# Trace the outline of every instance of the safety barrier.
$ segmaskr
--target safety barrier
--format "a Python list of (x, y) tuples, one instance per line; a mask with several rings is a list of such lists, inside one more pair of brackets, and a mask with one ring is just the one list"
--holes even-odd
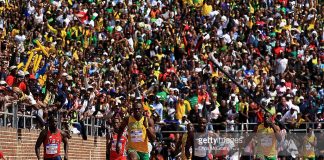
[[(26, 105), (18, 102), (12, 102), (12, 107), (8, 107), (4, 106), (4, 111), (0, 113), (0, 126), (4, 126), (9, 127), (18, 128), (37, 129), (36, 126), (37, 125), (36, 118), (33, 114), (35, 110), (30, 107), (26, 107)], [(105, 121), (102, 119), (98, 119), (94, 117), (87, 117), (83, 121), (87, 135), (94, 136), (98, 136), (100, 131), (102, 136), (106, 134), (106, 133), (111, 127), (107, 127)], [(213, 126), (218, 125), (223, 125), (224, 130), (220, 130), (220, 132), (253, 132), (253, 126), (257, 125), (257, 123), (238, 123), (234, 124), (222, 123), (208, 123), (207, 126), (208, 130), (213, 130)], [(296, 129), (292, 129), (289, 131), (296, 132), (306, 132), (306, 128), (313, 127), (315, 132), (323, 129), (317, 129), (316, 125), (322, 125), (323, 122), (306, 122), (301, 124), (305, 127)], [(157, 123), (156, 126), (158, 128), (164, 125), (175, 125), (182, 130), (166, 131), (162, 131), (158, 130), (155, 132), (166, 133), (183, 133), (187, 132), (186, 129), (186, 124), (175, 124)], [(63, 128), (62, 123), (60, 112), (56, 114), (58, 121), (58, 127), (62, 129)], [(79, 118), (77, 117), (77, 121), (73, 123), (80, 125)], [(197, 125), (196, 123), (192, 125)], [(104, 124), (102, 125), (99, 124)]]
[[(25, 104), (23, 104), (15, 101), (11, 103), (10, 107), (8, 107), (5, 104), (2, 112), (0, 112), (0, 126), (7, 127), (19, 128), (32, 129), (37, 129), (37, 123), (36, 118), (37, 118), (33, 113), (36, 111), (30, 107), (29, 107)], [(99, 124), (101, 120), (93, 117), (86, 117), (83, 121), (86, 133), (91, 136), (98, 136), (99, 134), (99, 128), (101, 128), (101, 125)], [(63, 129), (62, 121), (61, 117), (62, 117), (60, 112), (59, 111), (56, 115), (58, 122), (58, 128)], [(73, 123), (76, 124), (80, 125), (78, 116), (77, 121)], [(103, 135), (107, 134), (105, 129), (100, 132), (104, 132), (101, 134)], [(106, 128), (106, 123), (104, 123), (104, 128)]]
[[(238, 123), (234, 124), (218, 123), (207, 123), (207, 130), (214, 130), (212, 126), (217, 125), (223, 125), (224, 130), (219, 130), (219, 132), (232, 133), (238, 133), (249, 132), (253, 132), (254, 125), (255, 126), (259, 124), (257, 123)], [(296, 132), (300, 133), (307, 132), (307, 128), (314, 128), (312, 129), (316, 132), (323, 131), (323, 129), (316, 127), (319, 125), (323, 126), (324, 124), (324, 122), (304, 122), (299, 124), (305, 126), (301, 128), (290, 128), (289, 132)], [(157, 132), (164, 133), (187, 133), (186, 124), (177, 124), (176, 126), (181, 128), (181, 130), (176, 130), (170, 131), (172, 130), (164, 131), (159, 131)], [(171, 124), (159, 123), (154, 125), (158, 126), (173, 125), (175, 124)], [(234, 127), (234, 130), (229, 129), (231, 125), (232, 126)], [(199, 124), (191, 123), (195, 126)], [(246, 125), (248, 129), (244, 129), (244, 128)], [(290, 125), (287, 123), (285, 123), (285, 125)]]

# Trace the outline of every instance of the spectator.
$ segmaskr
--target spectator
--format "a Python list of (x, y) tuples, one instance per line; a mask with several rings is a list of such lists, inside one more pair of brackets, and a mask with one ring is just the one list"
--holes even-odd
[[(264, 113), (260, 103), (275, 117), (282, 115), (282, 121), (294, 124), (303, 119), (307, 122), (317, 123), (322, 121), (324, 91), (323, 86), (324, 60), (323, 51), (324, 41), (322, 21), (323, 6), (316, 1), (267, 1), (261, 2), (229, 1), (219, 2), (214, 0), (132, 1), (27, 1), (17, 0), (15, 1), (0, 1), (0, 75), (1, 85), (0, 94), (6, 97), (6, 105), (11, 112), (13, 102), (17, 102), (19, 113), (36, 114), (46, 122), (49, 115), (54, 114), (61, 115), (61, 119), (66, 121), (71, 131), (78, 121), (81, 135), (89, 118), (94, 118), (96, 123), (103, 124), (110, 121), (116, 117), (123, 118), (132, 114), (131, 104), (135, 102), (142, 104), (147, 112), (157, 120), (174, 124), (185, 124), (184, 117), (193, 124), (198, 123), (198, 117), (204, 116), (208, 123), (213, 122), (213, 130), (225, 130), (225, 123), (264, 123)], [(243, 90), (235, 85), (233, 80), (238, 83), (255, 98), (253, 100), (243, 94)], [(214, 65), (218, 65), (235, 79), (231, 80)], [(8, 120), (6, 125), (13, 122)]]

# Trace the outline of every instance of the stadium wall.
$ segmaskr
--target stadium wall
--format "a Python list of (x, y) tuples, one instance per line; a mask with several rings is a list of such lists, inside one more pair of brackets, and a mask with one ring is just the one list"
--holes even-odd
[[(37, 159), (34, 147), (40, 131), (24, 129), (20, 129), (8, 128), (0, 127), (0, 150), (4, 153), (6, 160), (33, 160)], [(106, 142), (105, 138), (101, 137), (94, 137), (88, 136), (88, 140), (83, 140), (79, 135), (73, 135), (69, 142), (69, 160), (105, 160), (106, 153)], [(61, 149), (61, 153), (64, 154), (63, 144), (62, 142)], [(41, 146), (41, 154), (43, 154), (43, 146)]]

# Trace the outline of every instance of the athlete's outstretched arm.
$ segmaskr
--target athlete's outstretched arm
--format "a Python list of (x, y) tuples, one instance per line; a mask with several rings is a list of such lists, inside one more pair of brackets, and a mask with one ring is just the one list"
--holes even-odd
[(64, 160), (68, 160), (68, 149), (69, 147), (68, 142), (69, 136), (66, 132), (62, 132), (62, 141), (64, 145)]
[(40, 147), (45, 139), (46, 137), (47, 130), (45, 129), (43, 130), (42, 130), (36, 142), (35, 147), (35, 152), (38, 160), (42, 159), (40, 157)]

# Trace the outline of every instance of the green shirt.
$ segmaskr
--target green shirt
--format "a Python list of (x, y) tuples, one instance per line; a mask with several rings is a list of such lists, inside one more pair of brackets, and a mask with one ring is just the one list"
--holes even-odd
[(156, 97), (157, 96), (161, 97), (160, 98), (160, 100), (165, 101), (167, 98), (167, 93), (164, 91), (157, 93)]
[(291, 55), (296, 58), (297, 56), (297, 51), (293, 51), (292, 50)]
[(193, 108), (197, 103), (198, 105), (198, 97), (199, 96), (195, 95), (190, 98), (189, 99), (190, 104)]

